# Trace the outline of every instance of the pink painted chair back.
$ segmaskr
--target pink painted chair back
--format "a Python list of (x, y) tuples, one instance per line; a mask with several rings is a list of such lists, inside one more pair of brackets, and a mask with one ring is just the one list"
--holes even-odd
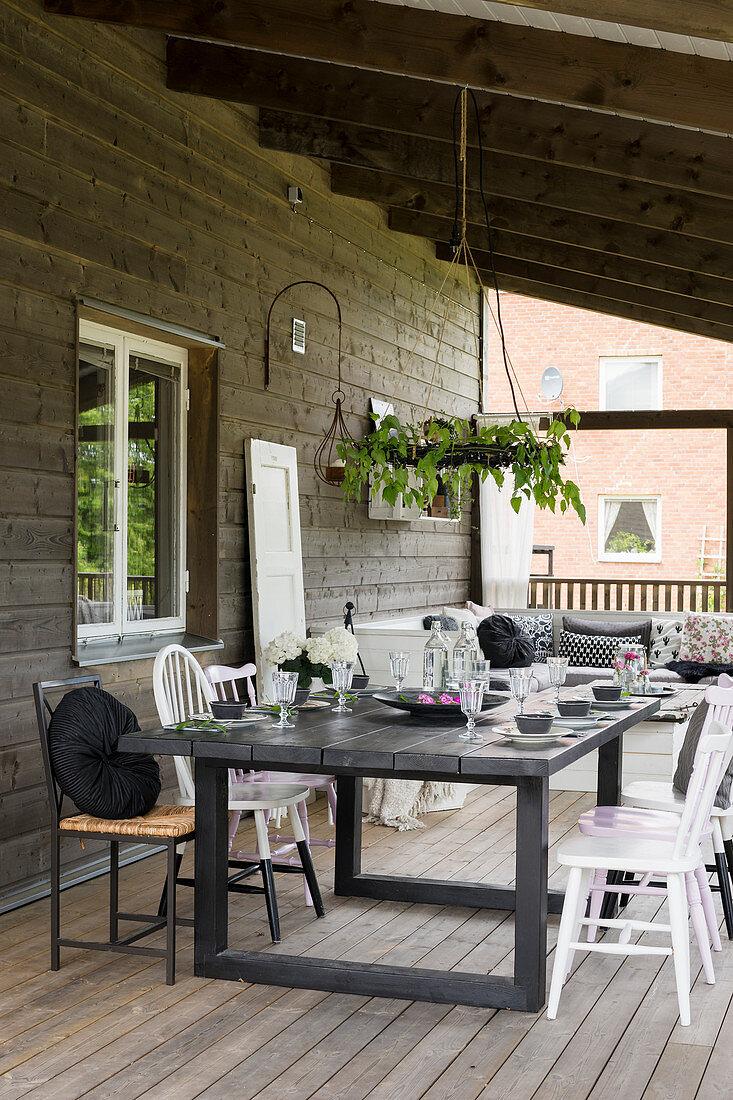
[[(251, 662), (238, 667), (219, 665), (212, 665), (205, 668), (204, 673), (214, 693), (215, 699), (225, 701), (229, 698), (235, 701), (241, 701), (237, 686), (238, 682), (244, 681), (250, 704), (254, 707), (257, 703), (253, 680), (256, 675), (256, 666)], [(227, 688), (230, 694), (227, 696)]]

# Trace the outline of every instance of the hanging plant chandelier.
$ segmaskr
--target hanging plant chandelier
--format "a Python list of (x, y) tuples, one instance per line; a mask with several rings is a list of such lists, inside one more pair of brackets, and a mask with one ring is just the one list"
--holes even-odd
[[(451, 242), (453, 257), (402, 369), (391, 401), (433, 317), (439, 322), (439, 334), (425, 403), (418, 423), (403, 425), (393, 413), (380, 418), (373, 414), (374, 428), (360, 443), (344, 437), (336, 449), (345, 466), (343, 484), (345, 499), (360, 499), (362, 489), (371, 486), (388, 504), (395, 504), (401, 494), (406, 505), (428, 506), (442, 486), (456, 504), (458, 515), (469, 494), (474, 475), (483, 481), (491, 475), (500, 487), (509, 471), (513, 476), (512, 506), (518, 511), (524, 498), (533, 498), (539, 507), (565, 512), (570, 506), (585, 523), (585, 511), (577, 484), (562, 477), (562, 468), (570, 442), (565, 421), (554, 418), (543, 436), (520, 415), (516, 391), (522, 394), (506, 348), (490, 218), (483, 186), (483, 150), (478, 105), (473, 91), (463, 87), (456, 97), (453, 115), (453, 139), (456, 201)], [(509, 424), (480, 426), (465, 418), (429, 412), (449, 311), (462, 271), (467, 293), (472, 296), (472, 275), (477, 280), (482, 298), (489, 306), (499, 335), (504, 366), (516, 419)], [(478, 132), (478, 162), (479, 184), (488, 238), (490, 264), (497, 309), (493, 309), (467, 239), (467, 129), (469, 98), (473, 105)], [(474, 310), (471, 315), (477, 366), (481, 378), (481, 354)], [(564, 414), (576, 426), (580, 417), (572, 408)], [(438, 315), (437, 306), (441, 296), (446, 300), (442, 319)]]
[(270, 334), (272, 313), (279, 298), (294, 287), (307, 285), (322, 289), (330, 296), (336, 307), (338, 323), (337, 366), (337, 386), (331, 397), (334, 407), (333, 419), (316, 451), (313, 465), (317, 477), (326, 484), (340, 487), (344, 482), (346, 475), (344, 458), (337, 452), (340, 445), (355, 445), (347, 429), (343, 415), (342, 407), (345, 396), (342, 387), (341, 365), (342, 357), (342, 316), (340, 304), (333, 291), (323, 283), (310, 280), (298, 280), (281, 289), (273, 300), (268, 311), (266, 327), (265, 374), (265, 389), (269, 391), (270, 379)]

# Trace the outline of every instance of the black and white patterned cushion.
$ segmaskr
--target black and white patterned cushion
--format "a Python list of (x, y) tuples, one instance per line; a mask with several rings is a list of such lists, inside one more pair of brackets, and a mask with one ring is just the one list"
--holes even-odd
[(515, 615), (509, 616), (519, 627), (523, 634), (528, 635), (535, 643), (535, 662), (546, 662), (547, 658), (553, 654), (553, 619), (552, 614), (534, 615)]
[(649, 652), (649, 667), (654, 668), (666, 667), (667, 662), (677, 659), (679, 652), (684, 624), (682, 620), (658, 619), (653, 619), (651, 632)]
[(570, 666), (578, 666), (608, 668), (612, 666), (617, 651), (622, 644), (641, 644), (641, 637), (618, 638), (618, 636), (573, 634), (567, 631), (562, 631), (559, 643), (558, 656), (567, 657)]

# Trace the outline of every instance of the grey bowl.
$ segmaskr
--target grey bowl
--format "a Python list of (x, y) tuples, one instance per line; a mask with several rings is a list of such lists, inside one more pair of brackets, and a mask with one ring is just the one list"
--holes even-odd
[(584, 717), (588, 715), (591, 707), (591, 700), (570, 700), (558, 701), (557, 708), (559, 715), (565, 717)]
[(540, 735), (548, 733), (553, 725), (554, 717), (550, 712), (539, 712), (530, 714), (517, 714), (514, 719), (518, 729), (521, 733), (528, 734)]
[(596, 700), (601, 701), (615, 701), (621, 699), (621, 687), (617, 685), (602, 685), (592, 687), (593, 694)]
[(366, 689), (369, 683), (369, 676), (362, 674), (352, 674), (352, 682), (351, 686), (354, 691), (362, 690)]
[(237, 720), (243, 718), (246, 708), (245, 703), (236, 701), (213, 701), (210, 703), (212, 715), (216, 718), (228, 720)]

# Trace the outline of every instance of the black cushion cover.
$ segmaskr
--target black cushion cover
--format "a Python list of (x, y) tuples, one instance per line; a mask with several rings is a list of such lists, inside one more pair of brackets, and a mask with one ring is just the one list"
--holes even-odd
[(104, 690), (87, 686), (68, 692), (60, 701), (54, 712), (49, 725), (49, 745), (52, 767), (59, 786), (81, 812), (108, 819), (123, 819), (144, 814), (153, 809), (161, 789), (159, 766), (153, 756), (146, 753), (117, 752), (117, 746), (120, 735), (141, 730), (136, 717), (130, 709)]
[[(683, 794), (686, 794), (692, 774), (695, 756), (699, 740), (707, 717), (709, 704), (704, 699), (695, 709), (689, 721), (683, 744), (679, 754), (677, 766), (673, 780), (673, 788)], [(719, 808), (726, 809), (731, 806), (731, 788), (733, 784), (733, 763), (732, 761), (722, 779), (716, 795), (714, 805)]]
[(508, 615), (494, 614), (480, 622), (477, 633), (479, 643), (486, 659), (496, 668), (527, 667), (533, 663), (535, 654), (535, 646), (533, 638), (523, 633), (519, 625)]

